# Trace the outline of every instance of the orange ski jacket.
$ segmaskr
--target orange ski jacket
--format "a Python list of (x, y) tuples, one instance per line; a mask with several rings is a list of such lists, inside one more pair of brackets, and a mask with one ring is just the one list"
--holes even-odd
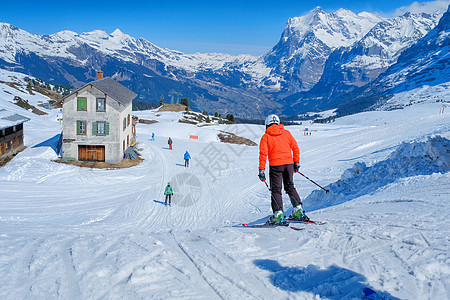
[(266, 129), (265, 133), (262, 137), (260, 143), (259, 169), (265, 169), (267, 157), (269, 158), (269, 166), (276, 166), (288, 164), (298, 163), (300, 158), (300, 153), (298, 145), (296, 141), (288, 130), (284, 129), (284, 124), (277, 125), (275, 124)]

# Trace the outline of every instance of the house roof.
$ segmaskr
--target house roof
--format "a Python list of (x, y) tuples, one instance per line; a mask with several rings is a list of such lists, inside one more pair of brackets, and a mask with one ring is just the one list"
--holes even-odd
[(25, 122), (31, 120), (28, 118), (23, 116), (5, 109), (0, 109), (0, 130), (24, 123)]
[(105, 78), (103, 79), (97, 80), (89, 83), (80, 88), (68, 95), (59, 100), (58, 102), (62, 102), (68, 97), (76, 93), (82, 89), (88, 86), (93, 86), (122, 104), (125, 105), (129, 104), (137, 95), (137, 94), (111, 78)]
[(133, 92), (118, 82), (111, 78), (105, 78), (90, 83), (87, 85), (91, 85), (110, 96), (122, 104), (125, 105), (129, 104), (137, 95), (137, 94)]

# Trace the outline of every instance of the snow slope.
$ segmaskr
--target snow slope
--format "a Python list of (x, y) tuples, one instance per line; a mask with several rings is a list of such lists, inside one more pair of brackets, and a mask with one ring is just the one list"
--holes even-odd
[[(310, 217), (328, 222), (323, 226), (304, 225), (305, 231), (296, 231), (285, 228), (254, 229), (234, 226), (244, 222), (262, 223), (270, 214), (270, 197), (266, 188), (257, 178), (258, 148), (219, 143), (216, 135), (221, 129), (259, 142), (264, 129), (255, 125), (221, 125), (200, 127), (178, 123), (179, 113), (145, 111), (135, 113), (142, 118), (157, 119), (158, 124), (137, 124), (138, 147), (145, 161), (130, 169), (108, 170), (89, 169), (51, 162), (57, 156), (50, 148), (33, 146), (61, 132), (53, 110), (46, 119), (23, 112), (33, 119), (25, 124), (25, 143), (28, 147), (0, 170), (0, 299), (7, 299), (240, 299), (360, 299), (362, 287), (369, 286), (385, 296), (395, 299), (445, 299), (449, 293), (450, 279), (449, 256), (449, 170), (436, 167), (425, 173), (392, 174), (391, 180), (377, 183), (376, 188), (358, 194), (367, 183), (351, 172), (351, 198), (324, 199), (316, 210), (317, 199), (311, 200), (317, 187), (296, 174), (295, 183)], [(441, 159), (448, 159), (448, 140), (450, 136), (450, 113), (439, 114), (439, 103), (414, 104), (403, 110), (363, 113), (342, 118), (331, 124), (312, 124), (287, 127), (300, 144), (302, 173), (338, 194), (335, 183), (356, 163), (376, 172), (379, 165), (392, 159), (398, 162), (426, 156), (426, 150), (411, 152), (409, 148), (435, 141), (441, 156), (425, 158), (442, 165)], [(164, 188), (169, 180), (175, 192), (172, 208), (162, 205)], [(187, 149), (193, 158), (189, 169), (183, 167), (183, 154)], [(169, 135), (174, 141), (174, 151), (166, 149)], [(286, 215), (291, 210), (288, 197), (284, 195)], [(304, 126), (313, 132), (311, 136), (303, 136)], [(0, 98), (1, 107), (14, 105)], [(199, 135), (199, 140), (190, 140), (188, 135)], [(149, 141), (153, 131), (157, 141)]]
[(4, 70), (0, 68), (0, 99), (12, 102), (15, 96), (28, 100), (28, 103), (34, 106), (41, 104), (48, 103), (51, 99), (48, 97), (39, 93), (35, 92), (31, 95), (27, 90), (27, 83), (26, 78), (31, 79), (36, 79), (35, 77), (26, 75), (21, 73)]

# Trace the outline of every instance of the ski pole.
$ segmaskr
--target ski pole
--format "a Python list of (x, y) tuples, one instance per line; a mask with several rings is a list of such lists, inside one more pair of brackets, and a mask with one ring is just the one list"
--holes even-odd
[(304, 177), (308, 180), (310, 181), (322, 189), (325, 190), (326, 193), (329, 193), (329, 190), (324, 188), (309, 178), (303, 174), (299, 171), (297, 171), (299, 170), (295, 171)]
[(280, 209), (280, 207), (278, 203), (275, 199), (272, 193), (270, 188), (267, 183), (265, 179), (263, 179), (264, 182), (266, 186), (271, 193), (271, 201), (274, 201), (277, 205), (278, 209)]
[(267, 183), (265, 179), (263, 179), (264, 182), (269, 191), (271, 191), (271, 190)]

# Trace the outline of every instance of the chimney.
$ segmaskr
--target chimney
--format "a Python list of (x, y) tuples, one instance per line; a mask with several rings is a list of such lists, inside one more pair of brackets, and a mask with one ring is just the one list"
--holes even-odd
[(97, 80), (103, 79), (103, 71), (99, 70), (98, 72), (97, 70)]

